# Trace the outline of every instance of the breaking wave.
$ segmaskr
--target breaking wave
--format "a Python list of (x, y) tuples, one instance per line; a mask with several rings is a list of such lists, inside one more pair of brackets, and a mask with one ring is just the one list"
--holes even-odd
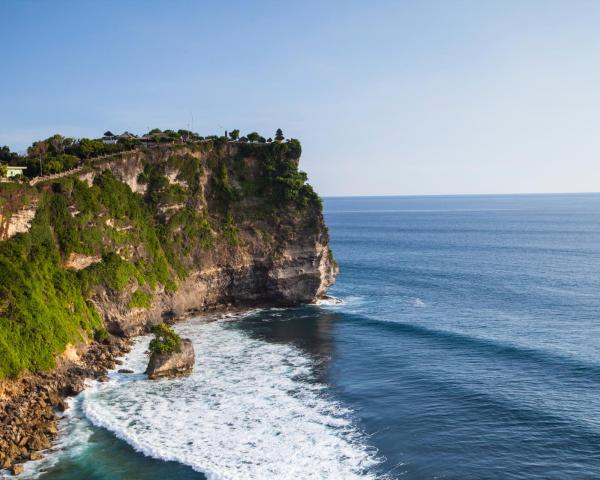
[(124, 360), (123, 366), (135, 370), (135, 374), (110, 373), (110, 382), (97, 384), (83, 393), (82, 408), (92, 423), (107, 429), (145, 455), (160, 459), (177, 461), (205, 474), (209, 480), (278, 478), (283, 479), (323, 478), (332, 479), (375, 478), (371, 470), (379, 463), (375, 452), (367, 446), (361, 433), (354, 427), (348, 410), (327, 396), (324, 386), (313, 380), (313, 359), (292, 346), (273, 344), (252, 338), (223, 322), (204, 323), (197, 319), (180, 325), (176, 328), (181, 335), (192, 339), (196, 352), (195, 372), (189, 377), (170, 380), (148, 381), (143, 373), (147, 360), (145, 352), (150, 337), (141, 337)]

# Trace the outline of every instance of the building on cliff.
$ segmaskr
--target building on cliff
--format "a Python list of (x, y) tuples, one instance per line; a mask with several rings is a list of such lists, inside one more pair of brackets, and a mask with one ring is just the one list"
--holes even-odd
[(16, 166), (6, 165), (6, 171), (5, 178), (9, 178), (16, 177), (20, 175), (24, 175), (24, 171), (25, 171), (27, 167), (21, 166)]

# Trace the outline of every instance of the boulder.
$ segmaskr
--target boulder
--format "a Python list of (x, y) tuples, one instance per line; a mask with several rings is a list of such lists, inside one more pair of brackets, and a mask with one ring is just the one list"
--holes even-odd
[(50, 439), (46, 435), (41, 432), (35, 432), (29, 439), (27, 443), (28, 447), (33, 450), (44, 450), (50, 448), (52, 445)]
[(22, 474), (24, 471), (24, 466), (21, 464), (14, 464), (11, 468), (11, 473), (16, 476)]
[(43, 458), (42, 454), (40, 452), (34, 451), (32, 452), (30, 452), (29, 459), (32, 461), (39, 460)]
[(69, 403), (63, 399), (61, 398), (56, 405), (56, 407), (58, 410), (62, 412), (66, 411), (69, 407)]
[(192, 372), (195, 360), (195, 355), (192, 343), (190, 339), (182, 339), (180, 345), (180, 351), (176, 351), (160, 353), (153, 353), (150, 358), (146, 372), (149, 378), (153, 380), (166, 377), (170, 378), (188, 374)]

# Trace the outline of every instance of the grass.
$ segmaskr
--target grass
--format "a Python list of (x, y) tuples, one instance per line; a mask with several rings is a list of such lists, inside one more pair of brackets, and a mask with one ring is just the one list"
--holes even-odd
[(152, 293), (141, 290), (134, 291), (130, 300), (128, 304), (128, 308), (132, 309), (137, 308), (149, 309), (151, 305), (152, 301), (153, 295)]

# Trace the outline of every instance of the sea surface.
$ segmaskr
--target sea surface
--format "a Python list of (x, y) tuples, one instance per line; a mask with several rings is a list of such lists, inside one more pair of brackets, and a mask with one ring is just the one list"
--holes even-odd
[(61, 444), (42, 461), (27, 464), (27, 475), (45, 480), (192, 479), (581, 479), (600, 479), (600, 194), (561, 195), (341, 198), (324, 200), (333, 249), (342, 272), (330, 293), (344, 302), (339, 304), (260, 310), (212, 322), (199, 318), (178, 325), (176, 330), (195, 341), (197, 368), (190, 378), (149, 382), (143, 374), (149, 337), (141, 338), (123, 362), (137, 372), (131, 375), (111, 373), (109, 383), (95, 383), (76, 399), (62, 422)]

